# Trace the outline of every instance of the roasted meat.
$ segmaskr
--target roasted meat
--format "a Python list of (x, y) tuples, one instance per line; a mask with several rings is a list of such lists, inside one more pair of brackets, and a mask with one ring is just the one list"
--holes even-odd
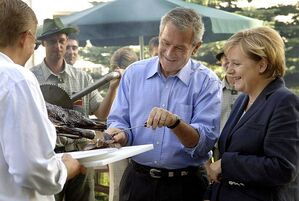
[(97, 130), (104, 130), (107, 126), (103, 123), (92, 120), (86, 117), (81, 113), (77, 111), (69, 109), (67, 109), (48, 103), (46, 103), (47, 110), (48, 112), (48, 116), (52, 123), (57, 126), (65, 126), (75, 128), (85, 128)]
[[(63, 108), (46, 102), (47, 112), (48, 110), (48, 116), (50, 120), (54, 125), (56, 129), (57, 135), (59, 138), (58, 143), (57, 141), (56, 146), (60, 148), (64, 147), (67, 143), (75, 143), (71, 140), (79, 140), (76, 144), (76, 148), (79, 150), (88, 150), (101, 148), (114, 147), (120, 147), (120, 145), (112, 140), (108, 140), (104, 138), (104, 133), (102, 132), (106, 128), (105, 124), (95, 120), (89, 119), (79, 112), (74, 110)], [(80, 142), (80, 138), (87, 138), (88, 140)], [(63, 150), (66, 151), (73, 151), (73, 149), (69, 150)], [(68, 141), (67, 138), (73, 139)]]

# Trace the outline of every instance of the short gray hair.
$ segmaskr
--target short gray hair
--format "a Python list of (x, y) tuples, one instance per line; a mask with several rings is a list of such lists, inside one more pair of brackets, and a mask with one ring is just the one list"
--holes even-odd
[(202, 17), (194, 10), (193, 9), (177, 7), (171, 10), (167, 13), (161, 18), (160, 27), (160, 36), (163, 31), (165, 27), (168, 22), (172, 22), (175, 26), (181, 30), (185, 30), (191, 27), (193, 31), (194, 34), (193, 39), (193, 44), (195, 44), (199, 42), (202, 42), (203, 35), (205, 30), (204, 25), (202, 21)]

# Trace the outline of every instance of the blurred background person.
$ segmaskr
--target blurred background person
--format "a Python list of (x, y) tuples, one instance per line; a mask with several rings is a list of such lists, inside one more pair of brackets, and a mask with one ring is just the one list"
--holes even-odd
[(224, 45), (224, 51), (228, 61), (228, 67), (227, 72), (229, 76), (233, 77), (235, 89), (242, 92), (239, 96), (220, 136), (219, 143), (220, 159), (210, 165), (209, 177), (213, 180), (211, 195), (211, 201), (229, 201), (233, 200), (252, 201), (295, 201), (299, 200), (299, 166), (298, 162), (299, 154), (299, 97), (294, 94), (286, 88), (283, 79), (286, 70), (285, 61), (285, 47), (282, 38), (274, 29), (267, 27), (260, 27), (239, 32), (233, 35)]
[(63, 155), (61, 159), (56, 156), (54, 150), (56, 138), (56, 131), (52, 123), (49, 121), (45, 104), (38, 82), (35, 77), (24, 65), (33, 53), (36, 46), (36, 42), (35, 38), (37, 27), (37, 19), (34, 12), (27, 4), (20, 0), (0, 0), (0, 89), (0, 178), (0, 200), (7, 201), (38, 201), (36, 200), (50, 201), (54, 201), (54, 194), (61, 191), (67, 179), (70, 179), (79, 174), (81, 166), (78, 161), (74, 159), (69, 155)]
[[(120, 181), (125, 170), (128, 164), (128, 159), (125, 159), (108, 165), (109, 167), (109, 201), (119, 201), (119, 187)], [(117, 49), (113, 54), (110, 60), (110, 65), (112, 68), (112, 70), (118, 69), (123, 75), (124, 70), (131, 64), (138, 60), (138, 56), (137, 55), (131, 48), (127, 47), (124, 47)]]
[(126, 69), (129, 65), (138, 60), (138, 56), (137, 55), (134, 51), (134, 50), (128, 47), (122, 47), (118, 49), (112, 54), (110, 61), (110, 67), (111, 67), (113, 71), (118, 68), (121, 69)]
[(223, 128), (227, 120), (232, 109), (233, 105), (239, 94), (239, 93), (236, 89), (235, 91), (234, 82), (234, 78), (228, 74), (227, 73), (228, 65), (228, 61), (224, 53), (225, 52), (221, 52), (216, 55), (216, 59), (220, 62), (220, 64), (223, 69), (225, 74), (223, 79), (222, 80), (223, 93), (222, 96), (222, 102), (221, 117), (220, 130), (222, 131)]
[[(216, 58), (220, 64), (223, 69), (225, 74), (223, 79), (222, 80), (222, 94), (221, 111), (220, 132), (221, 132), (231, 112), (233, 105), (239, 94), (239, 93), (234, 87), (234, 81), (233, 77), (232, 77), (227, 74), (228, 62), (228, 61), (224, 53), (225, 52), (221, 52), (216, 55)], [(219, 154), (218, 143), (216, 143), (215, 147), (213, 150), (213, 160), (218, 160), (219, 158)]]
[[(122, 76), (126, 68), (131, 64), (138, 60), (138, 57), (134, 50), (128, 47), (122, 47), (118, 49), (112, 54), (112, 55), (110, 59), (110, 67), (112, 71), (115, 71), (120, 73), (121, 75)], [(121, 79), (116, 79), (111, 81), (110, 80), (110, 85), (112, 85), (118, 88), (120, 80)], [(116, 93), (114, 93), (113, 99), (109, 108), (109, 112), (110, 111), (112, 104), (113, 101), (115, 97)], [(117, 91), (117, 89), (114, 90)]]
[(159, 37), (157, 36), (152, 38), (151, 38), (148, 44), (149, 51), (150, 57), (157, 56), (158, 56), (158, 51), (159, 41)]
[(69, 33), (67, 42), (66, 51), (64, 57), (65, 60), (68, 64), (73, 65), (74, 65), (77, 60), (79, 56), (79, 42), (77, 37), (76, 34), (70, 34)]

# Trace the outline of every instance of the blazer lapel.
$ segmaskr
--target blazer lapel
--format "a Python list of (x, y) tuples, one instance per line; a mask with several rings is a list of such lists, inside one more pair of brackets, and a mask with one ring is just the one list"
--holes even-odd
[(281, 87), (284, 83), (282, 79), (278, 78), (273, 81), (267, 86), (265, 88), (253, 104), (243, 116), (244, 111), (249, 99), (249, 97), (245, 94), (240, 97), (236, 103), (233, 110), (230, 115), (224, 128), (221, 134), (219, 142), (219, 147), (220, 153), (224, 153), (227, 149), (230, 143), (230, 140), (233, 134), (242, 126), (254, 115), (256, 114), (256, 112), (263, 108), (264, 104), (266, 103), (267, 99), (277, 88)]
[[(249, 109), (246, 112), (237, 123), (232, 131), (231, 135), (232, 134), (238, 129), (238, 128), (243, 126), (258, 110), (262, 107), (265, 101), (265, 95), (264, 97), (261, 93), (259, 96)], [(244, 114), (244, 109), (246, 106), (248, 101), (248, 97), (247, 100), (243, 108), (243, 111), (242, 111)]]
[(243, 115), (244, 109), (245, 106), (248, 100), (248, 97), (244, 94), (242, 94), (237, 100), (231, 113), (221, 133), (219, 141), (219, 149), (220, 153), (224, 153), (227, 147), (227, 144), (229, 144), (229, 138), (234, 129), (242, 115)]
[[(265, 105), (268, 98), (276, 89), (281, 87), (284, 83), (282, 79), (278, 78), (269, 83), (257, 98), (252, 105), (240, 120), (236, 125), (232, 131), (232, 135), (233, 134), (235, 130), (242, 126), (254, 115), (261, 109), (264, 107), (264, 103)], [(247, 95), (247, 99), (245, 103), (247, 104), (249, 98)], [(244, 107), (245, 109), (245, 104)], [(243, 110), (244, 112), (244, 109)]]

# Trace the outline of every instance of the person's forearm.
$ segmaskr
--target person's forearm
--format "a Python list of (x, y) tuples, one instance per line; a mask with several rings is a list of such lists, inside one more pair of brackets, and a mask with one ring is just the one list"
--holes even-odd
[(107, 94), (103, 100), (95, 113), (95, 117), (96, 115), (98, 119), (102, 120), (106, 120), (108, 116), (113, 102), (116, 94), (117, 88), (118, 87), (113, 87), (109, 86), (107, 93)]
[(184, 146), (190, 148), (194, 147), (198, 143), (200, 136), (195, 129), (188, 124), (181, 120), (181, 122), (173, 129), (172, 130)]

